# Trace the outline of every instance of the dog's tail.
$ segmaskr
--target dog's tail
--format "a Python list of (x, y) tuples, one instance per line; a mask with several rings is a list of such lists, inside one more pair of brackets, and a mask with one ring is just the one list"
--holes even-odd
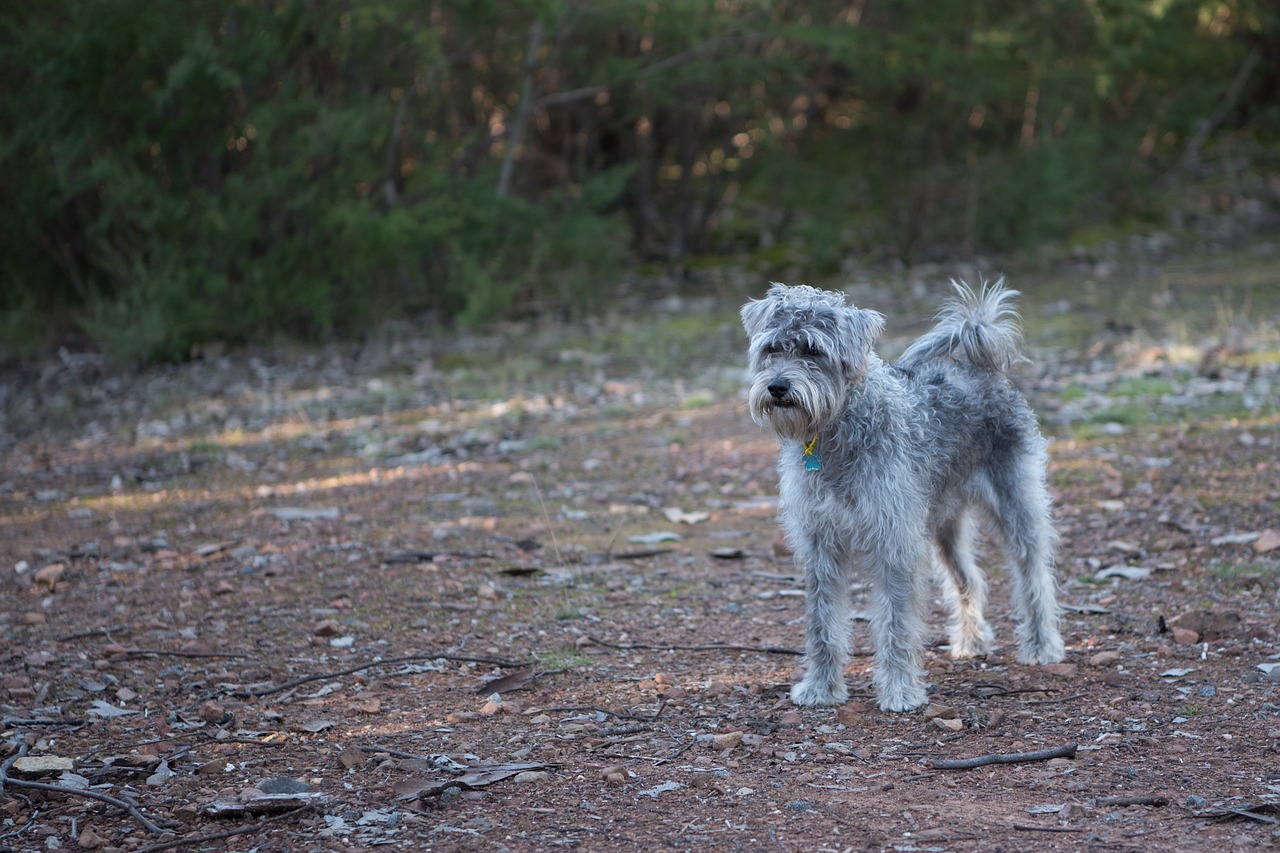
[(992, 285), (983, 284), (977, 293), (963, 281), (952, 281), (956, 294), (945, 302), (938, 314), (935, 326), (909, 346), (900, 359), (901, 365), (910, 366), (932, 359), (947, 358), (964, 361), (980, 369), (1003, 372), (1022, 359), (1022, 335), (1017, 322), (1017, 313), (1012, 304), (1018, 295), (1018, 291), (1005, 288), (1002, 278)]

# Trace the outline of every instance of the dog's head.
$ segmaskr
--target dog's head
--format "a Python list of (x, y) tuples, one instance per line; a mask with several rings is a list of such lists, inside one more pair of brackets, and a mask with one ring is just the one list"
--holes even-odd
[(770, 426), (779, 437), (806, 441), (842, 410), (848, 388), (860, 380), (866, 372), (869, 353), (885, 322), (880, 313), (847, 305), (842, 294), (801, 285), (791, 286), (774, 283), (764, 299), (749, 301), (741, 310), (742, 322), (750, 338), (749, 361), (752, 378), (748, 407), (757, 423)]

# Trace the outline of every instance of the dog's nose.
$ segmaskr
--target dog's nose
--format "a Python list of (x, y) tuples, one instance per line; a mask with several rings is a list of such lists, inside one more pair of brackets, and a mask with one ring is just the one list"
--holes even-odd
[(766, 388), (775, 399), (780, 399), (786, 396), (789, 391), (789, 383), (781, 379), (774, 379)]

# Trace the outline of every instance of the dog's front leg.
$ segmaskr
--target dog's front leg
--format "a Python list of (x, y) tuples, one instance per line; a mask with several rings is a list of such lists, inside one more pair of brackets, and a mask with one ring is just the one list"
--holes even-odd
[(895, 712), (912, 710), (926, 703), (927, 697), (920, 660), (925, 633), (922, 609), (927, 588), (926, 554), (919, 548), (895, 548), (888, 546), (880, 548), (874, 558), (871, 627), (876, 647), (873, 678), (878, 704), (882, 710)]
[(849, 655), (850, 629), (849, 623), (850, 593), (847, 571), (832, 554), (812, 541), (798, 543), (797, 557), (803, 565), (806, 593), (806, 672), (802, 680), (793, 686), (789, 696), (795, 704), (803, 706), (837, 705), (847, 700), (848, 692), (843, 671)]

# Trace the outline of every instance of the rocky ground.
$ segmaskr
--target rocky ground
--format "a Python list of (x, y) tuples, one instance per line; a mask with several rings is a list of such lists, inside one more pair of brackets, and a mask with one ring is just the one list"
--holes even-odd
[[(179, 367), (126, 374), (73, 354), (8, 382), (0, 468), (0, 850), (652, 849), (662, 847), (791, 850), (1256, 850), (1280, 846), (1280, 493), (1279, 314), (1197, 316), (1156, 326), (1110, 316), (1111, 299), (1095, 286), (1027, 303), (1028, 340), (1036, 362), (1019, 376), (1051, 435), (1067, 662), (1032, 668), (1014, 661), (1005, 574), (991, 572), (996, 651), (983, 661), (949, 660), (939, 603), (927, 659), (933, 702), (923, 713), (882, 714), (870, 695), (867, 623), (856, 622), (851, 702), (837, 709), (795, 709), (785, 696), (799, 662), (804, 600), (795, 568), (776, 538), (772, 441), (745, 416), (735, 305), (620, 322), (596, 333), (511, 328), (488, 338), (393, 336), (362, 349), (224, 356)], [(890, 314), (890, 351), (928, 317), (897, 283), (854, 292), (856, 300)], [(1199, 279), (1175, 274), (1141, 303), (1168, 320)]]

